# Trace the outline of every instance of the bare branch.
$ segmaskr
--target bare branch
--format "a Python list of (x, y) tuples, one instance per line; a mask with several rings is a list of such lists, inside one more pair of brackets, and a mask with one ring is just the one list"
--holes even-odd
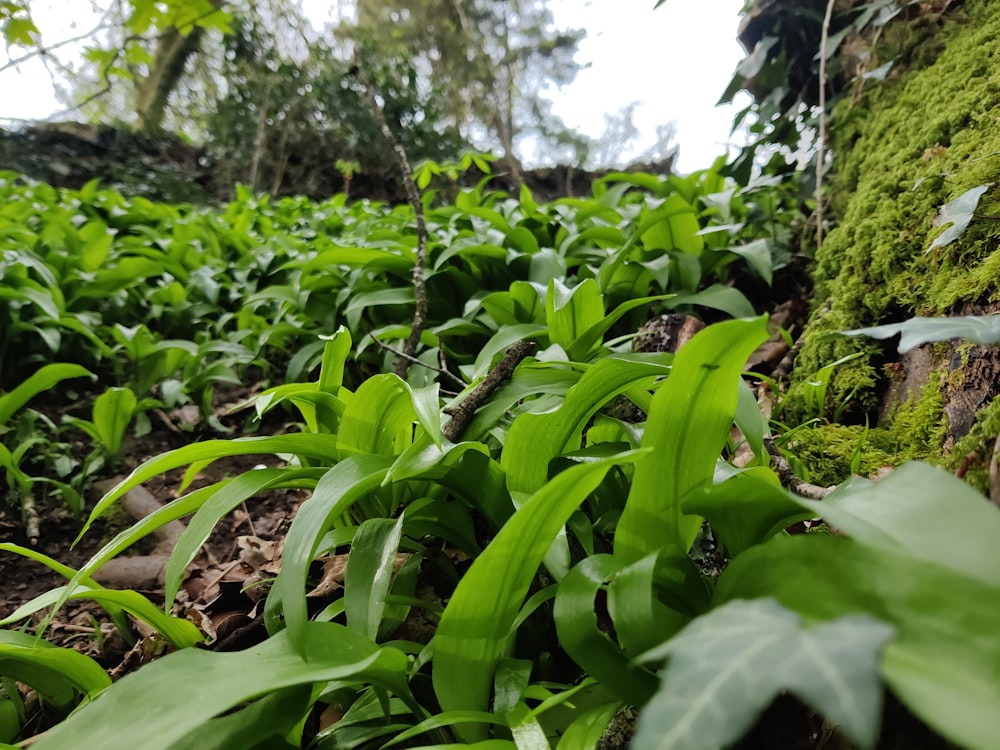
[(777, 473), (782, 485), (804, 498), (816, 500), (822, 500), (833, 491), (835, 487), (823, 487), (806, 482), (795, 475), (788, 462), (770, 438), (764, 438), (764, 444), (771, 457), (771, 464)]
[(819, 55), (819, 116), (816, 164), (816, 187), (817, 251), (822, 247), (823, 235), (823, 163), (825, 155), (826, 131), (826, 91), (827, 77), (826, 64), (828, 39), (833, 10), (836, 0), (828, 0), (821, 35)]
[(415, 311), (410, 333), (402, 350), (407, 356), (398, 360), (395, 369), (397, 375), (404, 379), (414, 356), (427, 321), (428, 305), (424, 267), (426, 262), (427, 232), (422, 202), (413, 175), (412, 168), (403, 145), (390, 128), (386, 119), (383, 105), (363, 69), (359, 63), (357, 75), (359, 80), (364, 86), (371, 102), (373, 113), (383, 135), (392, 147), (401, 170), (404, 185), (408, 200), (414, 210), (417, 233), (417, 247), (415, 261), (412, 272), (416, 301)]
[(453, 418), (443, 429), (444, 436), (453, 442), (457, 442), (470, 424), (476, 412), (489, 398), (503, 382), (509, 379), (520, 362), (534, 351), (535, 343), (528, 341), (519, 341), (511, 346), (496, 366), (459, 404), (447, 408), (443, 410)]

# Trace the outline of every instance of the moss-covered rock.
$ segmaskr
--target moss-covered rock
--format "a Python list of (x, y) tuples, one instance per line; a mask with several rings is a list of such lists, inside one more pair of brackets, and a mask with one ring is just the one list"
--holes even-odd
[(920, 34), (923, 41), (884, 82), (864, 81), (864, 91), (843, 99), (832, 118), (830, 133), (836, 176), (830, 188), (837, 224), (817, 254), (814, 308), (804, 345), (797, 361), (787, 407), (793, 419), (804, 414), (797, 387), (825, 365), (858, 350), (866, 356), (835, 370), (828, 393), (829, 403), (838, 403), (852, 393), (855, 406), (849, 414), (859, 421), (876, 415), (885, 383), (882, 373), (887, 349), (869, 340), (836, 336), (837, 330), (899, 321), (915, 315), (935, 315), (982, 309), (1000, 298), (1000, 222), (975, 218), (961, 238), (944, 247), (929, 249), (940, 229), (934, 223), (940, 207), (973, 187), (990, 184), (977, 212), (987, 216), (1000, 211), (1000, 145), (1000, 9), (986, 0), (969, 0), (962, 11), (948, 15), (931, 36), (924, 18), (920, 28), (900, 26), (893, 31), (894, 45), (905, 46), (905, 34)]

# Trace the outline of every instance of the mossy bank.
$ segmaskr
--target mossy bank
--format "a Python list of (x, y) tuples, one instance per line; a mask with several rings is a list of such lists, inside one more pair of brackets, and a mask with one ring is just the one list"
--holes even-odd
[[(797, 361), (787, 407), (791, 414), (802, 416), (799, 388), (823, 366), (859, 350), (866, 356), (836, 369), (827, 395), (830, 409), (851, 398), (845, 421), (880, 420), (889, 445), (906, 443), (910, 437), (892, 432), (914, 431), (936, 442), (907, 457), (935, 457), (963, 435), (939, 428), (940, 411), (882, 403), (898, 358), (893, 347), (868, 340), (835, 335), (841, 330), (903, 320), (916, 315), (968, 314), (996, 311), (1000, 297), (1000, 177), (1000, 7), (984, 0), (972, 0), (944, 16), (903, 21), (881, 37), (874, 51), (884, 60), (897, 60), (886, 80), (856, 82), (836, 107), (829, 125), (829, 141), (835, 164), (828, 189), (836, 224), (818, 252), (812, 315), (802, 351)], [(934, 239), (942, 230), (935, 219), (941, 206), (978, 185), (989, 185), (965, 234), (947, 246), (930, 249)], [(909, 389), (923, 401), (936, 390), (938, 402), (960, 388), (962, 375), (945, 356), (935, 356), (936, 368), (925, 377), (928, 387)], [(987, 406), (997, 393), (993, 388), (974, 409)], [(927, 424), (914, 425), (913, 414), (924, 414)]]

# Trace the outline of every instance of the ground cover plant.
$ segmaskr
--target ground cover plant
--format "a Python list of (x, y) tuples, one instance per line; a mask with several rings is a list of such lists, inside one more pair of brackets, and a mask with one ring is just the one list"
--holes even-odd
[[(203, 417), (196, 440), (139, 464), (91, 508), (80, 535), (140, 484), (172, 470), (185, 470), (179, 497), (117, 533), (74, 569), (25, 545), (2, 543), (0, 549), (54, 570), (66, 580), (3, 618), (0, 741), (53, 749), (82, 743), (111, 747), (595, 747), (641, 711), (633, 742), (639, 748), (708, 748), (737, 743), (774, 699), (794, 694), (845, 741), (864, 748), (878, 743), (884, 689), (946, 739), (963, 746), (988, 748), (997, 732), (996, 554), (1000, 525), (995, 509), (959, 480), (924, 463), (905, 464), (880, 484), (854, 479), (832, 492), (789, 491), (781, 453), (742, 371), (769, 340), (782, 340), (749, 301), (794, 259), (788, 192), (767, 179), (740, 190), (720, 176), (720, 166), (686, 177), (611, 175), (588, 197), (538, 204), (526, 190), (515, 199), (481, 184), (439, 204), (432, 188), (423, 195), (429, 313), (410, 367), (394, 374), (417, 301), (411, 274), (420, 240), (414, 208), (359, 202), (272, 201), (245, 193), (220, 210), (154, 204), (90, 186), (76, 193), (5, 177), (4, 325), (3, 467), (13, 505), (37, 506), (49, 484), (78, 512), (87, 470), (49, 476), (67, 458), (100, 473), (151, 411), (190, 402)], [(253, 496), (277, 488), (308, 492), (279, 546), (239, 588), (254, 594), (258, 633), (214, 651), (222, 640), (184, 593), (189, 567), (212, 530)], [(92, 600), (137, 654), (161, 654), (112, 683), (97, 660), (44, 639), (62, 606)], [(100, 571), (181, 517), (188, 519), (165, 563), (162, 597), (101, 586)], [(211, 397), (216, 387), (264, 382), (250, 391), (248, 413), (289, 426), (260, 435), (225, 436)], [(645, 351), (632, 343), (638, 325), (666, 310), (718, 321), (690, 337)], [(247, 453), (281, 459), (193, 489), (192, 481), (209, 463)], [(63, 382), (80, 384), (81, 403), (58, 422), (32, 397)], [(992, 335), (989, 321), (939, 330), (917, 321), (915, 336)], [(818, 516), (838, 533), (789, 535), (784, 529)], [(62, 448), (69, 435), (88, 438), (83, 456)]]

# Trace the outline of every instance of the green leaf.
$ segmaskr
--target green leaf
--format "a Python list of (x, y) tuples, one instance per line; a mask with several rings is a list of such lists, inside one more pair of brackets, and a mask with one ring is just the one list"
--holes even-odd
[(518, 750), (549, 750), (550, 746), (543, 730), (534, 714), (524, 701), (520, 701), (510, 710), (504, 713), (516, 746)]
[(557, 750), (577, 750), (581, 748), (596, 748), (621, 705), (620, 703), (613, 702), (596, 706), (580, 714), (565, 730), (557, 746)]
[(864, 335), (879, 339), (887, 339), (899, 334), (898, 353), (903, 354), (925, 343), (941, 341), (957, 338), (966, 338), (978, 344), (989, 345), (1000, 343), (1000, 315), (948, 317), (935, 318), (916, 317), (900, 323), (844, 331), (840, 333), (850, 336)]
[(1000, 587), (1000, 512), (969, 485), (944, 470), (919, 462), (908, 462), (877, 483), (853, 479), (820, 502), (797, 497), (797, 502), (847, 535), (859, 541), (882, 549), (899, 551), (920, 560), (933, 563), (987, 584)]
[(411, 701), (406, 681), (407, 657), (395, 649), (379, 648), (370, 640), (333, 623), (307, 623), (294, 647), (288, 633), (281, 633), (260, 644), (240, 652), (218, 653), (191, 648), (170, 654), (123, 678), (102, 694), (100, 700), (87, 705), (44, 734), (34, 746), (38, 750), (58, 750), (77, 746), (100, 747), (104, 750), (166, 750), (218, 716), (257, 697), (289, 687), (341, 680), (372, 681)]
[(828, 620), (861, 611), (896, 627), (896, 638), (887, 648), (881, 672), (890, 686), (911, 711), (955, 744), (977, 750), (993, 749), (1000, 731), (1000, 715), (995, 710), (1000, 698), (1000, 589), (895, 550), (871, 547), (845, 537), (826, 535), (779, 537), (751, 549), (732, 561), (719, 580), (715, 601), (773, 596), (788, 608), (811, 620)]
[(594, 600), (606, 583), (625, 567), (624, 563), (609, 555), (595, 555), (587, 558), (570, 570), (559, 584), (553, 614), (560, 644), (574, 661), (623, 701), (634, 706), (644, 705), (655, 692), (657, 682), (654, 675), (631, 662), (619, 646), (599, 627)]
[(759, 467), (738, 474), (718, 484), (690, 493), (682, 503), (682, 511), (705, 517), (724, 544), (730, 557), (734, 558), (756, 544), (763, 543), (795, 522), (815, 517), (816, 511), (804, 511), (797, 497), (783, 489), (776, 475), (767, 467)]
[(95, 375), (81, 365), (62, 363), (46, 364), (8, 393), (0, 397), (0, 426), (5, 425), (16, 412), (38, 394), (48, 390), (64, 380), (81, 377), (96, 379)]
[(29, 685), (60, 709), (70, 709), (82, 695), (93, 697), (110, 685), (111, 681), (102, 667), (91, 658), (71, 649), (59, 648), (34, 636), (12, 631), (0, 630), (0, 674)]
[(761, 278), (766, 284), (771, 285), (773, 277), (773, 263), (771, 249), (772, 239), (759, 239), (741, 246), (726, 248), (731, 252), (743, 258), (747, 263)]
[(344, 604), (348, 627), (374, 640), (378, 636), (402, 531), (403, 517), (401, 516), (395, 521), (388, 519), (370, 519), (362, 523), (356, 532), (345, 572), (344, 589)]
[(945, 247), (960, 237), (964, 233), (974, 216), (982, 196), (988, 191), (990, 184), (973, 187), (957, 198), (941, 206), (938, 213), (933, 222), (935, 226), (951, 225), (935, 239), (925, 253), (928, 253), (936, 247)]
[(641, 447), (652, 450), (638, 461), (630, 493), (615, 534), (615, 553), (635, 561), (664, 546), (673, 546), (683, 551), (690, 549), (701, 523), (700, 517), (683, 515), (680, 502), (689, 492), (711, 485), (717, 459), (728, 438), (737, 406), (740, 373), (750, 355), (768, 336), (765, 317), (749, 321), (726, 321), (702, 330), (676, 353), (670, 376), (653, 397)]
[(15, 612), (0, 621), (0, 625), (5, 625), (22, 619), (50, 605), (59, 605), (69, 599), (91, 599), (106, 607), (122, 609), (154, 628), (179, 649), (192, 646), (203, 641), (204, 637), (194, 624), (184, 619), (170, 616), (163, 613), (144, 596), (134, 591), (97, 588), (73, 580), (72, 585), (51, 589), (18, 608)]
[(391, 463), (389, 458), (371, 453), (347, 458), (328, 471), (318, 482), (309, 501), (301, 506), (289, 530), (286, 538), (281, 570), (268, 595), (265, 610), (265, 618), (269, 631), (273, 633), (282, 627), (278, 610), (284, 615), (284, 625), (291, 633), (294, 644), (297, 648), (308, 624), (308, 613), (305, 595), (308, 572), (322, 538), (334, 520), (346, 512), (360, 499), (380, 486)]
[(8, 46), (15, 45), (20, 45), (26, 47), (33, 47), (35, 43), (33, 36), (39, 36), (39, 30), (35, 24), (30, 18), (22, 17), (8, 17), (3, 24), (3, 33)]
[[(600, 483), (611, 466), (634, 460), (634, 454), (623, 454), (617, 457), (575, 466), (559, 474), (535, 493), (507, 522), (461, 580), (445, 610), (432, 643), (434, 652), (433, 683), (442, 710), (484, 710), (487, 706), (494, 669), (504, 650), (512, 626), (545, 553), (571, 514)], [(465, 740), (483, 739), (483, 730), (460, 732)]]
[(170, 750), (229, 750), (233, 748), (261, 748), (265, 746), (269, 748), (282, 748), (282, 740), (302, 719), (308, 711), (312, 691), (308, 685), (297, 685), (271, 693), (243, 709), (214, 719), (196, 728), (183, 739), (172, 745)]
[(882, 695), (877, 671), (882, 650), (893, 634), (892, 627), (861, 614), (804, 627), (797, 616), (773, 600), (766, 599), (753, 601), (733, 601), (694, 621), (675, 637), (643, 658), (670, 658), (658, 692), (642, 711), (634, 740), (636, 750), (693, 750), (726, 746), (739, 739), (759, 715), (781, 691), (789, 690), (835, 723), (854, 741), (864, 747), (873, 747), (878, 735)]
[(623, 316), (633, 310), (653, 302), (671, 299), (675, 295), (667, 294), (632, 299), (620, 304), (610, 313), (605, 316), (598, 322), (578, 335), (566, 350), (567, 355), (570, 360), (583, 361), (602, 340), (607, 331)]
[(670, 367), (652, 362), (607, 357), (590, 366), (578, 382), (569, 389), (562, 405), (555, 411), (544, 414), (519, 414), (510, 427), (500, 460), (502, 468), (508, 473), (508, 487), (515, 492), (535, 492), (548, 478), (549, 461), (567, 449), (573, 437), (581, 433), (587, 422), (600, 407), (618, 395), (636, 386), (648, 388), (652, 386), (656, 377), (670, 373)]
[(210, 440), (185, 446), (160, 455), (143, 463), (111, 490), (98, 502), (77, 538), (77, 542), (96, 519), (113, 503), (130, 489), (154, 477), (173, 469), (198, 462), (211, 462), (228, 456), (267, 453), (286, 453), (316, 457), (322, 459), (337, 455), (336, 435), (291, 433), (277, 436), (243, 438), (232, 440)]
[(564, 350), (568, 350), (576, 339), (594, 326), (598, 325), (605, 317), (603, 299), (597, 282), (593, 279), (586, 279), (573, 288), (567, 288), (559, 279), (553, 278), (549, 283), (546, 299), (546, 319), (551, 343), (561, 346)]
[(341, 418), (337, 439), (338, 450), (343, 455), (373, 453), (389, 456), (399, 454), (410, 442), (416, 417), (412, 393), (408, 385), (392, 373), (373, 376), (362, 384), (347, 405)]
[(698, 305), (722, 311), (735, 318), (747, 318), (755, 316), (754, 308), (742, 292), (732, 287), (716, 284), (698, 292), (677, 294), (665, 301), (663, 306), (670, 309), (674, 309), (683, 305)]
[(100, 438), (101, 443), (110, 455), (116, 456), (120, 451), (125, 434), (137, 407), (137, 400), (133, 390), (126, 388), (109, 388), (96, 399), (93, 408), (93, 423)]
[(324, 343), (323, 354), (319, 380), (319, 391), (336, 396), (343, 383), (344, 366), (351, 349), (352, 341), (350, 333), (341, 325), (332, 336), (320, 336)]
[[(205, 497), (194, 501), (200, 506), (178, 539), (170, 555), (164, 575), (165, 606), (169, 611), (179, 590), (187, 569), (220, 520), (246, 500), (268, 489), (279, 487), (314, 487), (316, 480), (324, 474), (324, 469), (255, 469), (197, 492)], [(168, 507), (175, 506), (192, 497), (172, 501)]]
[(672, 250), (677, 249), (690, 254), (698, 254), (704, 249), (704, 238), (698, 235), (700, 229), (695, 208), (678, 195), (671, 195), (658, 207), (645, 210), (640, 225), (643, 244), (648, 249)]

